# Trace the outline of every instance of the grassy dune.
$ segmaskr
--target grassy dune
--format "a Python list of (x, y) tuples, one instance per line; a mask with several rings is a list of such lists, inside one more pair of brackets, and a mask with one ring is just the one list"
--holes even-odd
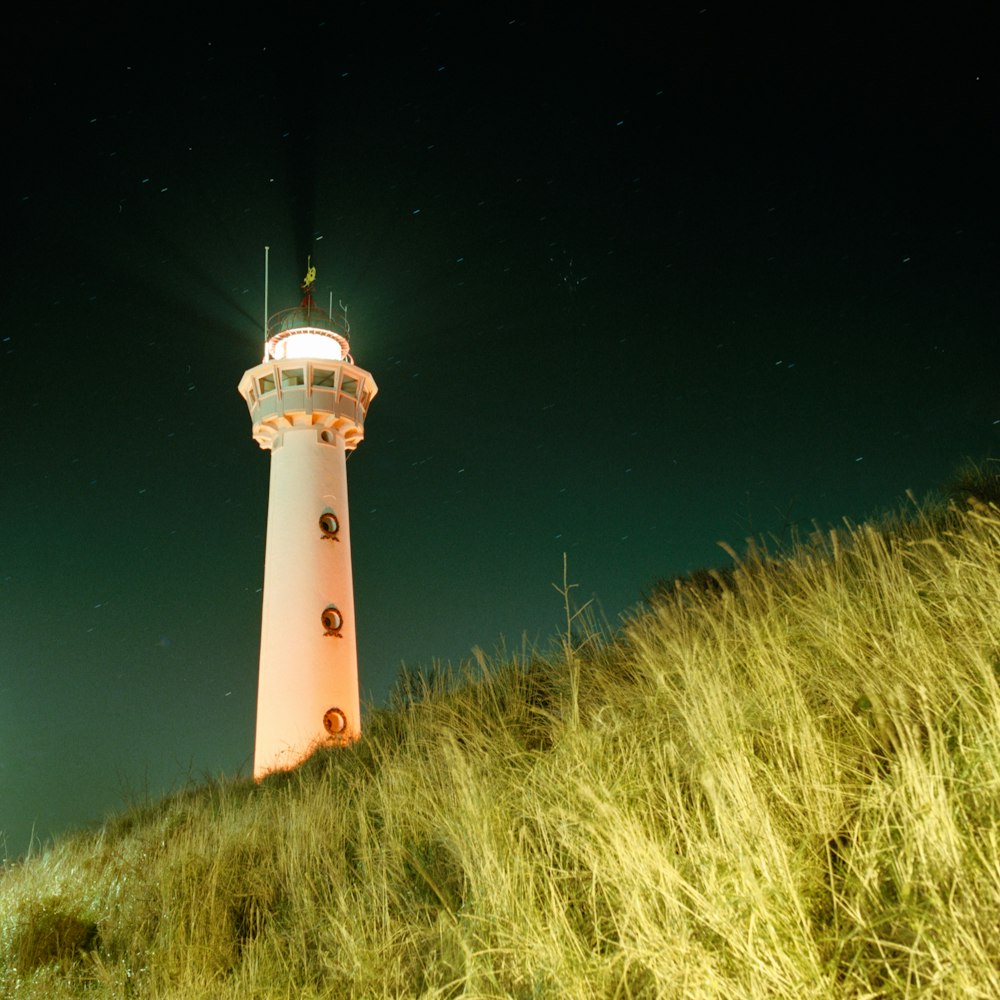
[(893, 522), (820, 531), (777, 558), (756, 544), (725, 573), (703, 574), (665, 590), (614, 635), (603, 635), (574, 607), (568, 586), (566, 634), (544, 655), (531, 650), (472, 660), (461, 675), (404, 678), (389, 709), (372, 713), (364, 741), (349, 750), (319, 752), (294, 774), (196, 788), (112, 819), (99, 831), (73, 835), (0, 875), (0, 995), (13, 998), (136, 997), (229, 1000), (336, 997), (745, 998), (999, 997), (1000, 993), (1000, 509), (977, 501), (961, 509), (923, 508)]

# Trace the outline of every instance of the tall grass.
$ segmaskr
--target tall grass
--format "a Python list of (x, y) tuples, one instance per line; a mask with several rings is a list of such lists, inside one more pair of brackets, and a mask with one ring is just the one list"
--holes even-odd
[(135, 997), (228, 1000), (337, 997), (781, 998), (1000, 997), (1000, 509), (978, 502), (964, 512), (916, 511), (896, 522), (819, 531), (778, 557), (757, 542), (709, 587), (681, 582), (610, 636), (574, 607), (565, 577), (566, 634), (544, 655), (532, 650), (475, 657), (459, 673), (404, 676), (389, 708), (372, 713), (364, 741), (349, 749), (317, 753), (298, 770), (263, 781), (209, 784), (111, 819), (101, 830), (69, 837), (0, 875), (0, 995), (16, 998)]

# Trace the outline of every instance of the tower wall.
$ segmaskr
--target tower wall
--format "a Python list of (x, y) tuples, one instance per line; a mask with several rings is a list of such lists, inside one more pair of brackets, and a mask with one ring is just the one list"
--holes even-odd
[(278, 360), (266, 357), (264, 363), (246, 372), (239, 385), (253, 421), (253, 436), (262, 448), (271, 452), (254, 767), (255, 779), (272, 771), (294, 767), (319, 745), (342, 745), (360, 737), (361, 726), (346, 466), (346, 456), (363, 438), (366, 409), (378, 390), (371, 375), (346, 360), (295, 357)]
[[(359, 738), (361, 729), (344, 436), (315, 426), (285, 430), (271, 456), (254, 771), (256, 778), (274, 769), (293, 767), (317, 745)], [(347, 722), (344, 731), (331, 734), (323, 724), (326, 712), (338, 708)], [(338, 527), (334, 535), (324, 533), (320, 518), (333, 514)], [(336, 609), (331, 621), (327, 609)], [(342, 617), (337, 629), (336, 612)]]

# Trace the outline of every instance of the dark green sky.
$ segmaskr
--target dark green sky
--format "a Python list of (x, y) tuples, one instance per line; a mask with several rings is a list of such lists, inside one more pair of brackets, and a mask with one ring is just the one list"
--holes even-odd
[(558, 626), (562, 552), (584, 598), (594, 594), (612, 624), (655, 579), (726, 561), (716, 540), (869, 514), (941, 483), (961, 460), (997, 452), (998, 86), (985, 23), (736, 24), (723, 11), (691, 7), (662, 29), (593, 5), (570, 17), (540, 4), (458, 15), (456, 6), (413, 5), (403, 20), (387, 8), (357, 3), (347, 13), (240, 29), (214, 22), (142, 32), (83, 19), (54, 25), (6, 66), (11, 101), (3, 194), (5, 321), (0, 337), (3, 460), (0, 488), (0, 821), (10, 857), (23, 851), (33, 824), (40, 837), (204, 774), (247, 772), (252, 745), (268, 465), (234, 386), (261, 355), (263, 245), (271, 249), (271, 308), (294, 305), (307, 253), (319, 267), (319, 289), (349, 304), (354, 356), (379, 382), (362, 446), (348, 464), (362, 689), (378, 704), (401, 665), (460, 660), (476, 645), (547, 643)]

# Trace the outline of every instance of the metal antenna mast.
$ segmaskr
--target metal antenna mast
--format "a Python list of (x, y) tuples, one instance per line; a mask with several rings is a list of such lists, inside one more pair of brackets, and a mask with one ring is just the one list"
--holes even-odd
[(264, 337), (266, 342), (268, 333), (268, 292), (269, 278), (268, 274), (269, 264), (269, 246), (265, 245), (265, 269), (264, 292)]

